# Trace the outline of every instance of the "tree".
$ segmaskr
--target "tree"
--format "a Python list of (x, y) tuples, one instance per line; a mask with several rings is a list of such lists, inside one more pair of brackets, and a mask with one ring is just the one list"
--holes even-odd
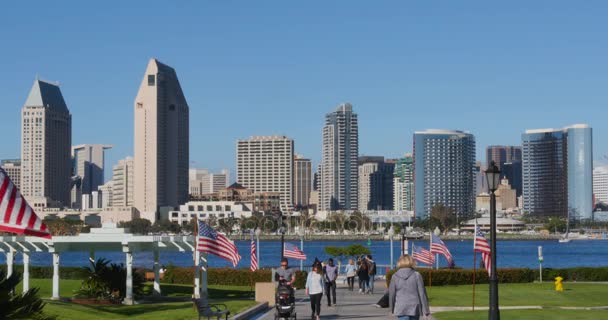
[(46, 315), (42, 312), (45, 304), (38, 295), (39, 288), (32, 288), (23, 294), (16, 294), (16, 288), (21, 280), (21, 275), (15, 272), (10, 277), (6, 278), (6, 273), (0, 268), (0, 319), (8, 319), (6, 320), (19, 319), (50, 320), (55, 319), (55, 317)]
[(327, 246), (324, 248), (324, 252), (331, 257), (332, 257), (339, 261), (346, 258), (351, 258), (355, 259), (362, 255), (366, 255), (371, 254), (371, 251), (366, 247), (362, 245), (357, 244), (353, 244), (345, 247)]
[(73, 220), (65, 218), (61, 219), (45, 219), (44, 222), (50, 232), (54, 236), (72, 236), (80, 234), (82, 232), (88, 232), (88, 227), (80, 220)]
[(548, 221), (544, 226), (545, 229), (549, 230), (549, 232), (558, 232), (562, 233), (566, 231), (566, 221), (565, 219), (561, 219), (557, 217), (550, 217)]
[(151, 230), (153, 232), (158, 232), (156, 233), (165, 232), (176, 234), (180, 233), (181, 229), (180, 225), (178, 223), (169, 221), (170, 220), (158, 220), (152, 225)]
[(120, 222), (118, 226), (122, 228), (128, 228), (132, 234), (139, 234), (146, 235), (151, 232), (152, 228), (151, 229), (152, 225), (150, 221), (146, 219), (142, 218), (136, 218), (129, 221), (124, 221)]
[(218, 220), (218, 230), (228, 235), (232, 233), (234, 226), (238, 225), (238, 220), (235, 218), (229, 217), (231, 218), (223, 218)]
[[(126, 269), (123, 264), (109, 263), (111, 261), (101, 258), (94, 262), (92, 260), (89, 267), (83, 267), (82, 272), (85, 279), (82, 281), (80, 290), (77, 293), (77, 295), (89, 298), (97, 298), (114, 300), (118, 302), (122, 301), (126, 295)], [(143, 284), (144, 280), (141, 273), (133, 272), (133, 292), (140, 295), (143, 291)]]
[(439, 228), (446, 234), (453, 228), (457, 226), (457, 218), (455, 214), (453, 209), (446, 206), (442, 204), (437, 204), (432, 207), (431, 212), (431, 218), (436, 219), (439, 224)]

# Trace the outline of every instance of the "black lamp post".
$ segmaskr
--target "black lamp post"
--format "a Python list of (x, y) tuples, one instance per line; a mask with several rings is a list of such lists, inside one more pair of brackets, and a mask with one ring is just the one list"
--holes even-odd
[(490, 285), (489, 296), (489, 320), (499, 320), (500, 318), (498, 299), (497, 261), (496, 259), (497, 255), (496, 248), (496, 197), (495, 192), (498, 188), (500, 177), (500, 171), (493, 160), (485, 172), (490, 193), (490, 223), (491, 245), (491, 267), (489, 285)]
[(285, 219), (281, 211), (277, 211), (279, 212), (276, 212), (277, 218), (279, 225), (279, 231), (281, 235), (281, 261), (284, 257), (284, 246), (285, 242), (284, 241), (285, 229), (283, 220)]
[(402, 237), (401, 242), (401, 249), (402, 247), (401, 256), (402, 256), (406, 254), (407, 249), (405, 245), (406, 235), (406, 224), (407, 223), (403, 222), (401, 224), (401, 233)]

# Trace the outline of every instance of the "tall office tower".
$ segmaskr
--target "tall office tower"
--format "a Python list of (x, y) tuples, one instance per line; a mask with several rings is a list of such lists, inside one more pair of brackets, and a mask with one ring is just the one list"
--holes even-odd
[(293, 191), (293, 177), (294, 141), (286, 136), (255, 136), (250, 138), (237, 141), (237, 182), (256, 193), (267, 192), (276, 192), (280, 194), (280, 207), (282, 211), (287, 212), (293, 209), (292, 193)]
[(595, 200), (595, 204), (601, 202), (608, 205), (608, 166), (604, 166), (602, 167), (596, 167), (593, 171), (593, 192)]
[(416, 217), (423, 218), (429, 216), (433, 207), (438, 204), (442, 204), (452, 209), (456, 215), (462, 217), (475, 213), (475, 201), (473, 173), (475, 162), (475, 139), (472, 134), (460, 131), (431, 129), (414, 133), (414, 154), (415, 210)]
[(229, 177), (229, 171), (226, 169), (222, 169), (220, 173), (209, 173), (209, 171), (205, 169), (189, 169), (189, 194), (194, 197), (199, 197), (206, 194), (216, 193), (220, 190), (224, 189), (228, 187)]
[(115, 207), (132, 207), (134, 204), (135, 191), (134, 193), (135, 182), (134, 159), (128, 156), (127, 158), (119, 160), (117, 164), (113, 166), (112, 190), (110, 206)]
[(72, 147), (72, 153), (73, 169), (72, 174), (79, 177), (80, 183), (73, 185), (71, 193), (71, 202), (72, 208), (85, 209), (89, 208), (83, 208), (81, 203), (82, 195), (89, 195), (104, 183), (104, 151), (113, 147), (111, 145), (93, 144), (84, 144)]
[(21, 192), (25, 198), (34, 208), (49, 207), (61, 207), (70, 205), (71, 165), (71, 116), (58, 85), (36, 79), (32, 87), (28, 97), (22, 109), (21, 131), (22, 135), (21, 144), (21, 159), (22, 163), (21, 180)]
[(321, 163), (318, 163), (316, 172), (314, 172), (313, 178), (313, 182), (312, 189), (315, 191), (319, 191), (320, 189), (320, 181)]
[(502, 165), (507, 162), (521, 161), (522, 157), (522, 147), (518, 146), (488, 146), (486, 149), (486, 167), (494, 160), (498, 168), (502, 170)]
[(559, 129), (550, 129), (528, 130), (522, 135), (523, 149), (523, 187), (524, 213), (537, 216), (554, 216), (567, 217), (570, 212), (570, 219), (581, 220), (592, 219), (593, 211), (592, 170), (593, 166), (592, 151), (592, 130), (588, 125), (579, 124)]
[(325, 211), (332, 210), (356, 210), (358, 205), (358, 123), (357, 114), (353, 112), (352, 104), (346, 103), (340, 105), (335, 111), (326, 115), (323, 130), (323, 140), (321, 170), (321, 178), (319, 206), (319, 210)]
[(147, 218), (152, 221), (156, 221), (160, 207), (177, 207), (188, 200), (189, 139), (189, 108), (174, 69), (152, 58), (149, 62), (134, 103), (135, 121), (134, 144), (135, 154), (134, 158), (135, 178), (135, 206), (140, 212), (143, 218)]
[(294, 207), (298, 207), (303, 208), (308, 207), (309, 203), (310, 194), (312, 190), (312, 163), (310, 159), (307, 159), (300, 155), (295, 155), (294, 162), (294, 178), (293, 191)]
[(512, 162), (506, 162), (502, 164), (501, 172), (501, 176), (507, 179), (510, 183), (512, 188), (516, 191), (517, 197), (521, 196), (523, 192), (523, 188), (522, 161), (514, 161)]
[(412, 154), (408, 153), (403, 157), (398, 159), (395, 165), (393, 182), (394, 184), (394, 211), (413, 211), (414, 195), (414, 162)]
[(394, 173), (397, 160), (395, 159), (387, 159), (382, 165), (381, 169), (382, 177), (382, 199), (381, 210), (394, 210)]
[(11, 180), (15, 186), (19, 189), (20, 189), (21, 174), (21, 160), (19, 159), (5, 159), (0, 162), (0, 167), (2, 167), (11, 179)]
[(368, 210), (393, 210), (393, 177), (395, 165), (392, 161), (385, 162), (383, 156), (361, 156), (359, 159), (359, 177), (358, 196), (359, 200), (358, 209), (363, 211)]

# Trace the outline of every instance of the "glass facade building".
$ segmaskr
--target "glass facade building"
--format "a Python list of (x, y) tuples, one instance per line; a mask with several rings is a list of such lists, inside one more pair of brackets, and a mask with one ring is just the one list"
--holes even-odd
[(529, 130), (522, 135), (523, 152), (522, 163), (524, 212), (536, 216), (554, 216), (567, 217), (569, 211), (571, 219), (591, 219), (593, 210), (592, 179), (592, 129), (586, 125), (575, 125), (561, 129), (551, 129)]

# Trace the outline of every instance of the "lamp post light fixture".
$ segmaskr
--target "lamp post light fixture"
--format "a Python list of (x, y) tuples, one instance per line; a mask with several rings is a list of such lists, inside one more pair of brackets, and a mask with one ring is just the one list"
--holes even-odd
[(260, 251), (259, 238), (262, 232), (260, 228), (258, 226), (255, 230), (256, 242), (256, 256), (258, 263), (258, 264), (261, 268), (260, 254)]
[(402, 234), (401, 243), (401, 256), (405, 255), (407, 250), (406, 245), (406, 240), (407, 226), (405, 222), (402, 222), (401, 225), (401, 236)]
[(394, 256), (392, 255), (394, 254), (393, 249), (393, 237), (395, 233), (395, 231), (393, 226), (392, 224), (388, 230), (388, 232), (390, 243), (390, 269), (393, 269)]
[(500, 171), (493, 160), (485, 172), (490, 193), (490, 223), (491, 245), (491, 266), (489, 283), (490, 287), (489, 296), (489, 320), (499, 320), (500, 318), (498, 299), (498, 285), (497, 268), (496, 235), (496, 197), (495, 192), (498, 188), (500, 177)]
[[(303, 253), (304, 251), (304, 243), (305, 231), (304, 227), (300, 227), (298, 231), (300, 238), (300, 249)], [(304, 261), (302, 260), (300, 260), (300, 271), (304, 270), (303, 269), (303, 265)]]

